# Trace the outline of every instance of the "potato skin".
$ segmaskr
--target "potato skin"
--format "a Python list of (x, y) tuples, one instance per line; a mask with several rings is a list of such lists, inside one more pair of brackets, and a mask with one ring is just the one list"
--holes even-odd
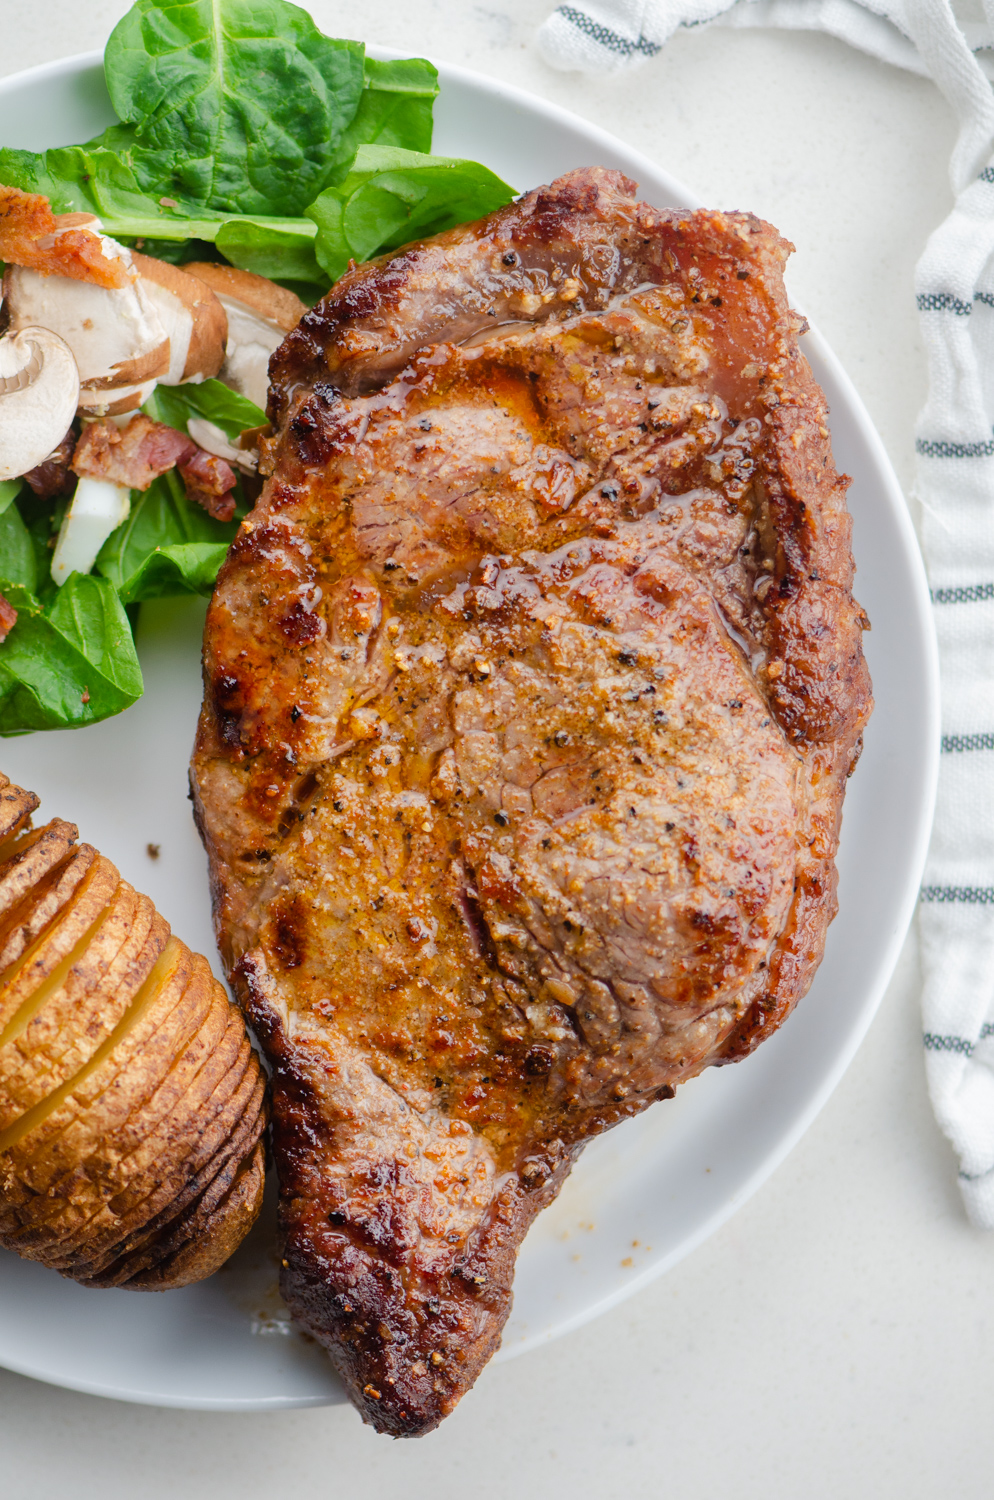
[(88, 1286), (163, 1291), (197, 1282), (217, 1270), (245, 1238), (261, 1208), (265, 1169), (264, 1134), (268, 1121), (265, 1078), (241, 1017), (205, 960), (176, 938), (148, 898), (135, 891), (96, 849), (79, 843), (76, 826), (57, 819), (36, 830), (30, 824), (39, 799), (0, 776), (0, 1245)]
[(250, 1230), (261, 1210), (265, 1176), (265, 1155), (263, 1143), (259, 1140), (250, 1158), (242, 1162), (226, 1194), (198, 1225), (192, 1213), (185, 1222), (190, 1231), (185, 1243), (161, 1261), (113, 1284), (135, 1290), (159, 1290), (192, 1284), (213, 1274), (236, 1250)]

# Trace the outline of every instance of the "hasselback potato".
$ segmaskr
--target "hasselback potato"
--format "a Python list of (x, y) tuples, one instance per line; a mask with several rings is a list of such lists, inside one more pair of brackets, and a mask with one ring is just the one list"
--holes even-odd
[(57, 818), (35, 830), (30, 824), (39, 799), (0, 776), (0, 1244), (89, 1286), (165, 1290), (205, 1278), (223, 1263), (246, 1235), (261, 1207), (264, 1173), (265, 1081), (241, 1017), (203, 959), (175, 937), (151, 901), (122, 879), (112, 863), (78, 838), (76, 827)]

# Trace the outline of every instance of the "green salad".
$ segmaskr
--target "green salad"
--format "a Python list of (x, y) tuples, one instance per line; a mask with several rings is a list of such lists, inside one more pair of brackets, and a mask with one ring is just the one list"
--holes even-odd
[[(0, 183), (48, 198), (55, 214), (82, 211), (98, 215), (104, 233), (123, 245), (172, 263), (213, 260), (271, 278), (313, 304), (350, 265), (487, 213), (509, 202), (515, 191), (479, 163), (430, 154), (437, 70), (423, 58), (376, 62), (359, 42), (325, 37), (305, 11), (283, 0), (138, 0), (113, 31), (105, 51), (105, 80), (118, 121), (92, 142), (37, 153), (0, 148)], [(123, 711), (144, 690), (132, 634), (138, 608), (146, 600), (179, 594), (208, 594), (249, 500), (238, 478), (234, 519), (221, 522), (190, 501), (175, 469), (131, 494), (130, 515), (106, 540), (89, 573), (72, 572), (60, 587), (51, 577), (52, 549), (69, 501), (40, 497), (21, 479), (0, 482), (0, 591), (18, 617), (0, 645), (0, 735), (83, 726)], [(266, 420), (258, 406), (215, 378), (197, 383), (158, 385), (141, 410), (184, 434), (191, 419), (206, 419), (232, 442)]]

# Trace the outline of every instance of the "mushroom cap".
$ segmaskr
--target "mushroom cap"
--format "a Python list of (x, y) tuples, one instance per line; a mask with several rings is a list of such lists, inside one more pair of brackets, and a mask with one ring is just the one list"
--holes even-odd
[(292, 292), (260, 275), (223, 264), (207, 262), (192, 262), (183, 267), (184, 271), (198, 278), (208, 286), (221, 298), (239, 303), (284, 332), (291, 332), (307, 310), (306, 304)]
[(43, 327), (29, 326), (5, 335), (0, 341), (0, 481), (16, 478), (41, 464), (63, 439), (75, 415), (80, 391), (79, 373), (71, 350), (58, 335)]
[(223, 364), (228, 333), (227, 314), (211, 287), (201, 278), (167, 262), (133, 252), (133, 262), (145, 288), (155, 305), (170, 340), (170, 359), (168, 372), (159, 378), (161, 383), (172, 385), (193, 379), (215, 377)]

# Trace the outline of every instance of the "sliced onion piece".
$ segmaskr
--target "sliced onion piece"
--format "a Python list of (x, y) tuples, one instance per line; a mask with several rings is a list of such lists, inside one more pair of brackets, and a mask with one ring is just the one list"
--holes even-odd
[(52, 579), (61, 587), (74, 571), (85, 574), (90, 571), (103, 544), (114, 530), (125, 522), (130, 512), (130, 490), (107, 481), (83, 477), (79, 480), (69, 508), (62, 522), (51, 566)]
[(258, 468), (258, 450), (236, 448), (228, 439), (224, 431), (215, 424), (205, 418), (188, 418), (187, 429), (190, 437), (199, 447), (248, 473), (256, 473)]

